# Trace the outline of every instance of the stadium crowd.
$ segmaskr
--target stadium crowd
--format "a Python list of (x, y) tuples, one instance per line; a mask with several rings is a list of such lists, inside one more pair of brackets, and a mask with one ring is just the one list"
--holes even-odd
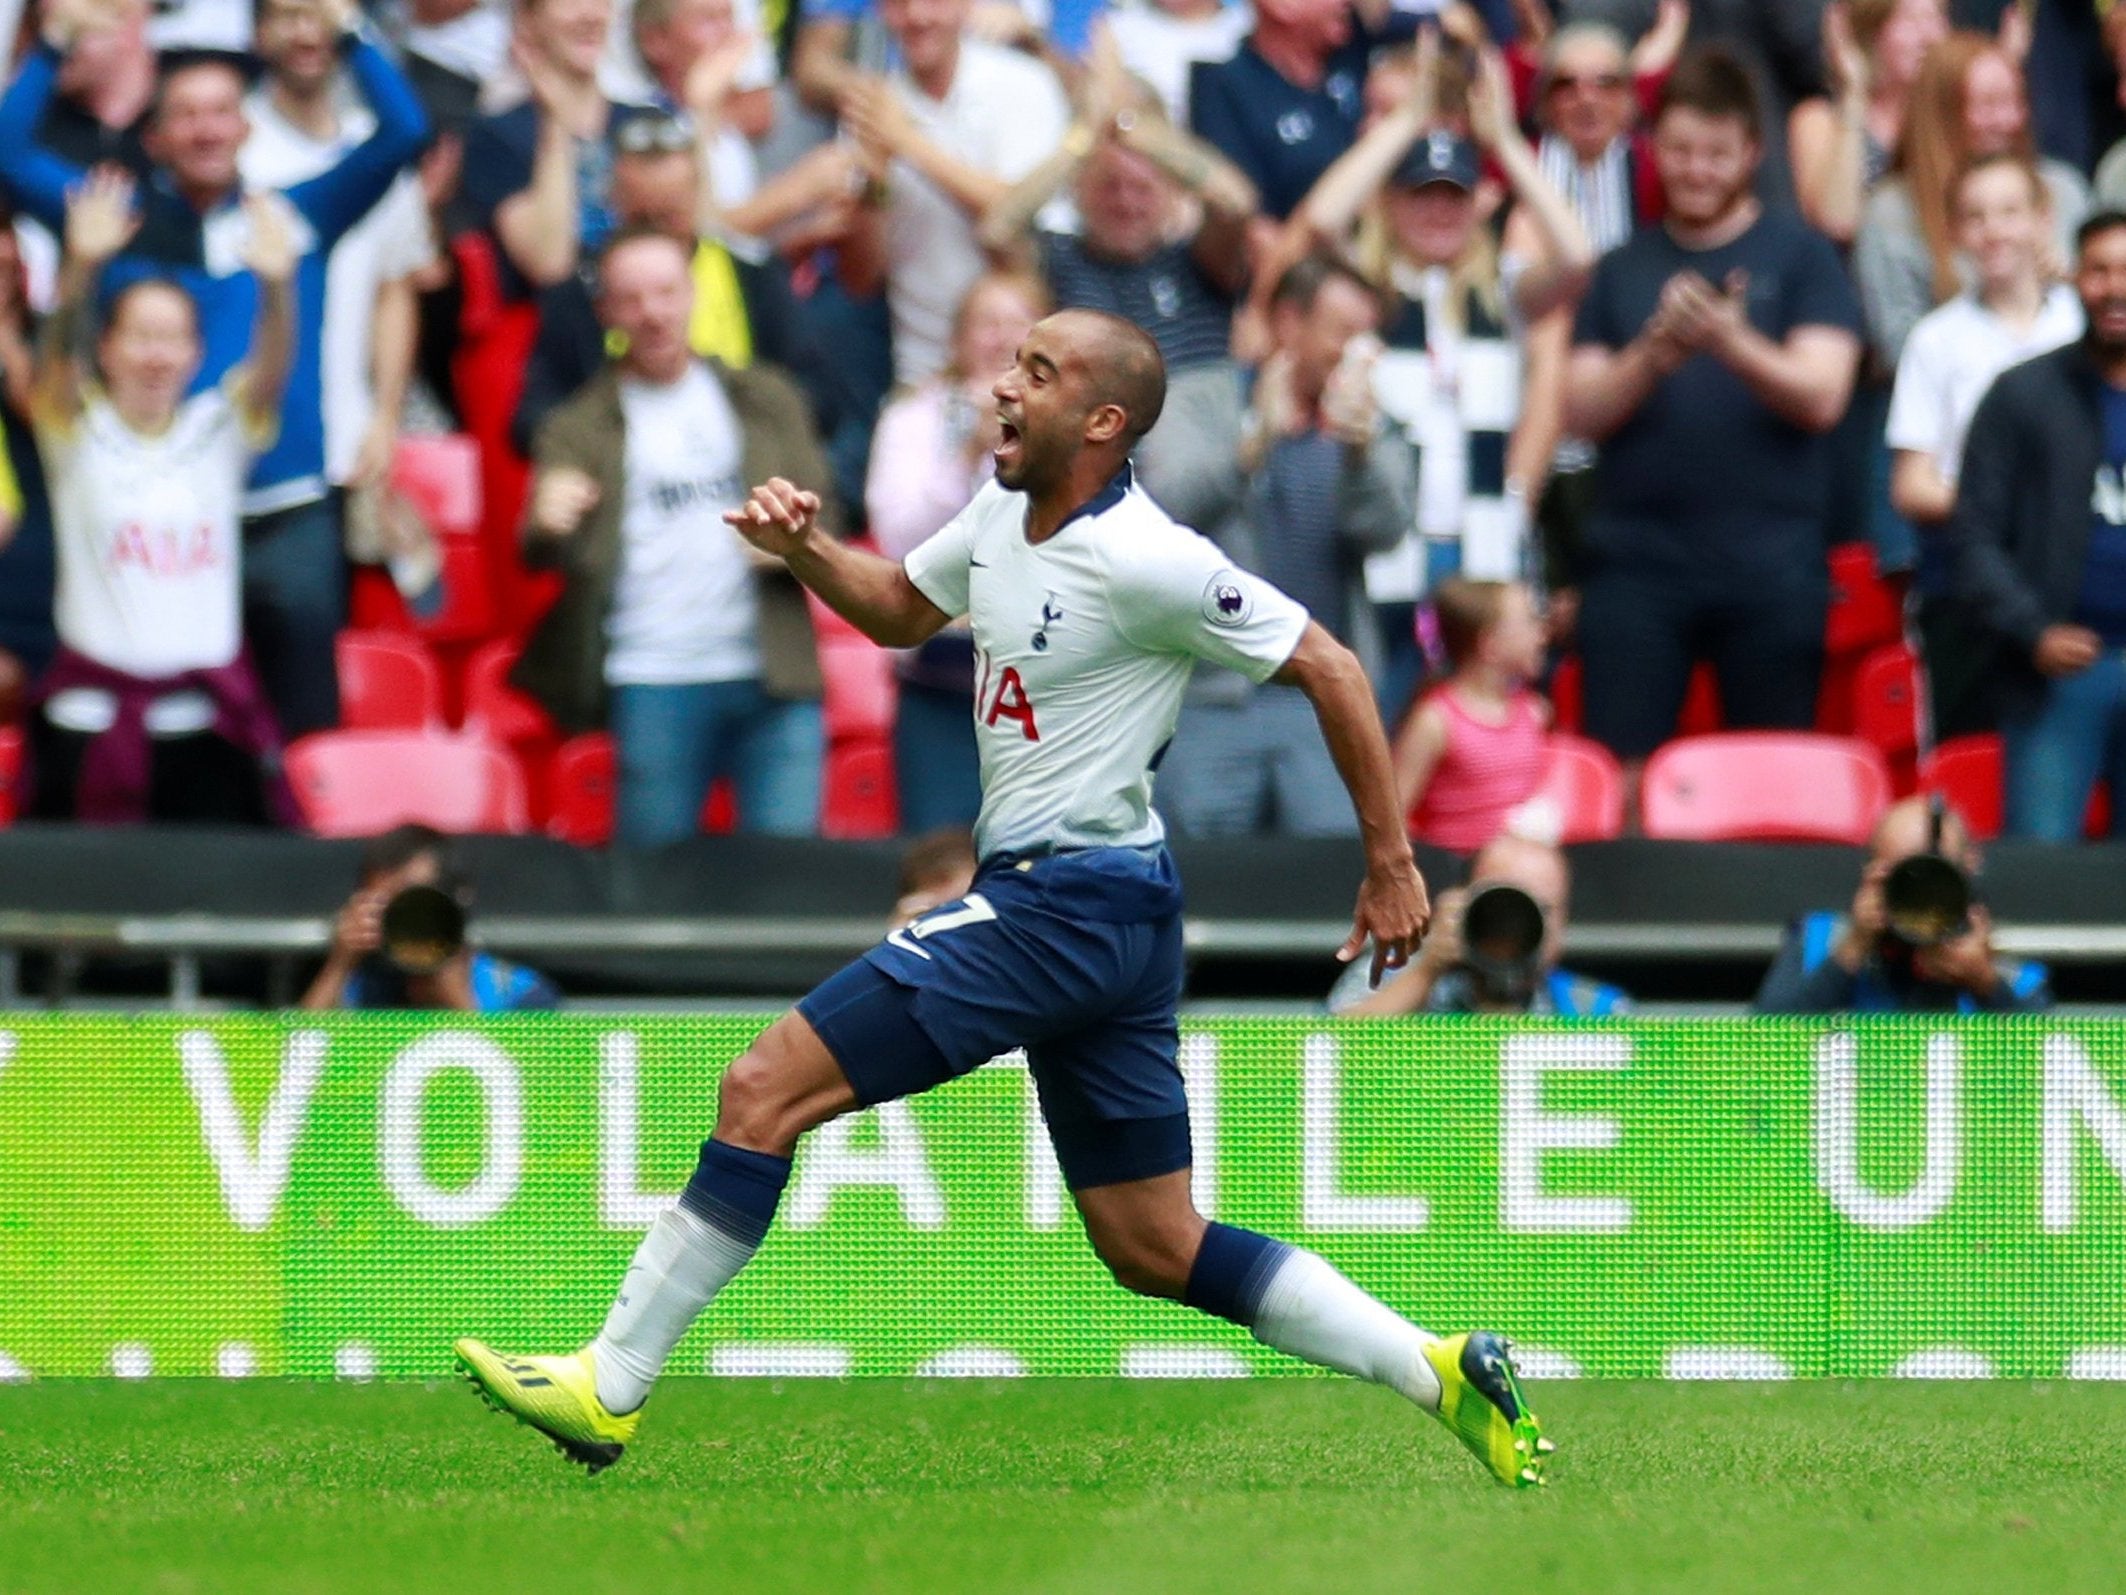
[[(2125, 12), (1896, 0), (1416, 5), (1380, 0), (821, 0), (31, 0), (0, 112), (0, 422), (0, 751), (23, 816), (103, 822), (204, 819), (379, 831), (408, 791), (491, 782), (465, 824), (655, 846), (712, 825), (791, 835), (919, 833), (973, 818), (976, 723), (1033, 725), (959, 628), (890, 660), (857, 638), (721, 523), (752, 482), (777, 474), (825, 494), (838, 529), (899, 555), (949, 520), (986, 478), (1000, 423), (988, 386), (1027, 328), (1052, 306), (1099, 306), (1150, 330), (1171, 373), (1166, 413), (1135, 459), (1137, 484), (1305, 605), (1370, 664), (1417, 836), (1457, 852), (1606, 835), (1656, 819), (1661, 750), (1710, 729), (1826, 735), (1880, 777), (1844, 834), (1867, 838), (1896, 794), (1948, 785), (1982, 833), (2065, 841), (2085, 834), (2126, 765), (2126, 151)], [(1342, 835), (1354, 818), (1297, 692), (1202, 671), (1161, 772), (1160, 803), (1179, 835)], [(1725, 746), (1732, 783), (1770, 781), (1762, 742)]]

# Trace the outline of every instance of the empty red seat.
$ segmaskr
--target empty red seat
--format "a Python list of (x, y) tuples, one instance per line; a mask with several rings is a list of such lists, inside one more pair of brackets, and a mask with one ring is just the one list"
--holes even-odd
[(879, 839), (894, 836), (898, 825), (897, 800), (892, 750), (884, 740), (859, 740), (829, 745), (823, 775), (821, 831), (824, 836), (839, 840)]
[(1831, 548), (1828, 557), (1830, 592), (1825, 631), (1825, 652), (1830, 659), (1860, 654), (1878, 646), (1899, 640), (1902, 635), (1902, 611), (1897, 594), (1879, 575), (1874, 549), (1866, 543), (1849, 543)]
[(482, 511), (479, 450), (474, 438), (464, 434), (406, 436), (400, 439), (392, 459), (390, 485), (417, 509), (425, 522), (439, 535), (472, 536), (478, 533)]
[(1650, 837), (1689, 840), (1812, 841), (1863, 843), (1893, 795), (1889, 772), (1881, 754), (1863, 741), (1812, 733), (1732, 732), (1677, 739), (1659, 749), (1647, 763), (1642, 798), (1645, 832)]
[(23, 734), (17, 726), (0, 727), (0, 826), (9, 825), (19, 811), (22, 794), (17, 792), (22, 770)]
[(425, 646), (416, 638), (389, 631), (344, 631), (334, 641), (342, 704), (341, 727), (354, 730), (439, 730), (443, 724), (441, 677)]
[(818, 652), (824, 687), (822, 708), (825, 732), (830, 743), (890, 737), (897, 709), (897, 685), (889, 653), (859, 636), (854, 642), (822, 639)]
[(559, 731), (543, 707), (533, 698), (511, 685), (508, 678), (522, 652), (518, 643), (509, 639), (495, 639), (478, 647), (467, 660), (464, 678), (464, 729), (513, 748), (541, 748), (559, 740)]
[(506, 751), (481, 739), (407, 732), (350, 730), (320, 733), (300, 739), (286, 751), (286, 772), (307, 826), (317, 835), (339, 837), (372, 835), (402, 823), (421, 822), (450, 833), (521, 832), (529, 828), (522, 770)]
[(548, 835), (578, 846), (595, 847), (608, 844), (615, 825), (616, 756), (611, 735), (600, 732), (571, 737), (559, 745), (547, 767), (548, 810), (544, 828)]
[(1898, 791), (1909, 790), (1920, 734), (1921, 684), (1917, 656), (1907, 643), (1899, 642), (1874, 649), (1863, 658), (1854, 674), (1851, 696), (1851, 729), (1854, 735), (1878, 749), (1892, 769)]
[[(2001, 737), (1987, 734), (1952, 738), (1933, 749), (1919, 766), (1918, 783), (1921, 790), (1942, 792), (1976, 838), (1987, 841), (2001, 834), (2004, 823), (2004, 755)], [(2084, 834), (2093, 840), (2109, 834), (2113, 795), (2102, 782), (2093, 790), (2085, 817)]]
[(1562, 820), (1561, 842), (1566, 844), (1613, 839), (1622, 833), (1624, 812), (1624, 781), (1617, 759), (1603, 746), (1588, 739), (1564, 733), (1553, 733), (1546, 743), (1546, 769), (1538, 795), (1555, 803)]

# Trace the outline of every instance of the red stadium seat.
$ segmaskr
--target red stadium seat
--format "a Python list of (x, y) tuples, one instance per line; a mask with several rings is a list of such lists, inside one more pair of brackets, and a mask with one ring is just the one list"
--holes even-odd
[(581, 847), (606, 846), (613, 834), (616, 779), (616, 759), (612, 737), (603, 732), (575, 736), (559, 744), (547, 769), (549, 806), (544, 828), (548, 835)]
[(1830, 596), (1826, 619), (1825, 650), (1828, 659), (1836, 661), (1900, 639), (1902, 632), (1902, 610), (1896, 592), (1880, 578), (1873, 548), (1866, 543), (1849, 543), (1831, 548), (1828, 557)]
[(898, 820), (892, 749), (884, 740), (861, 740), (831, 745), (827, 751), (823, 781), (821, 830), (824, 836), (838, 840), (888, 839), (896, 833)]
[(18, 787), (22, 771), (23, 735), (18, 727), (0, 727), (0, 826), (10, 825), (19, 811), (21, 798)]
[(434, 661), (419, 640), (388, 631), (342, 631), (335, 640), (335, 651), (342, 701), (341, 728), (352, 730), (392, 730), (433, 731), (442, 729), (442, 684)]
[(1689, 840), (1818, 841), (1861, 844), (1891, 800), (1890, 774), (1879, 751), (1857, 740), (1810, 733), (1734, 732), (1678, 739), (1659, 749), (1647, 764), (1642, 799), (1645, 828), (1648, 837)]
[(464, 678), (464, 730), (519, 750), (548, 747), (559, 740), (559, 731), (540, 703), (510, 684), (508, 678), (522, 652), (520, 646), (510, 639), (497, 639), (479, 646), (467, 660)]
[[(2003, 776), (2004, 758), (2001, 737), (1991, 734), (1957, 737), (1939, 744), (1920, 764), (1918, 778), (1920, 791), (1941, 791), (1978, 840), (1989, 840), (2000, 835), (2004, 824)], [(2092, 794), (2084, 822), (2084, 835), (2093, 840), (2109, 835), (2113, 794), (2101, 783)]]
[(391, 486), (414, 505), (430, 528), (441, 536), (477, 536), (482, 510), (479, 452), (475, 439), (463, 433), (437, 436), (410, 436), (400, 439), (391, 464)]
[(507, 751), (476, 738), (382, 731), (336, 731), (301, 738), (286, 751), (286, 772), (307, 826), (316, 835), (336, 837), (373, 835), (400, 823), (421, 822), (450, 833), (519, 833), (529, 828), (523, 774)]
[(1561, 842), (1568, 844), (1614, 839), (1622, 833), (1624, 813), (1624, 781), (1617, 759), (1603, 746), (1585, 738), (1554, 732), (1546, 743), (1546, 769), (1538, 795), (1555, 802), (1562, 818)]
[[(1584, 734), (1584, 668), (1578, 654), (1569, 654), (1560, 660), (1552, 676), (1548, 692), (1554, 708), (1553, 727), (1556, 731), (1577, 735)], [(1693, 670), (1678, 721), (1677, 735), (1695, 735), (1719, 730), (1722, 724), (1722, 710), (1718, 696), (1717, 681), (1710, 665), (1700, 662)]]
[(897, 711), (897, 688), (891, 654), (863, 638), (850, 642), (822, 638), (817, 650), (824, 684), (822, 708), (826, 736), (831, 744), (845, 741), (889, 738)]
[(1911, 791), (1920, 731), (1921, 686), (1917, 656), (1908, 644), (1900, 642), (1882, 646), (1865, 655), (1854, 674), (1851, 698), (1851, 733), (1879, 749), (1892, 770), (1894, 785), (1899, 792)]

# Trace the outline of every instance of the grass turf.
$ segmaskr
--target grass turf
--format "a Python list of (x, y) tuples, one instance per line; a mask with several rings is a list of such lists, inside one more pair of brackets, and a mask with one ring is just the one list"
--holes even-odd
[(1534, 1395), (1562, 1450), (1549, 1489), (1517, 1494), (1492, 1486), (1441, 1430), (1386, 1393), (1341, 1382), (1283, 1379), (1242, 1385), (1081, 1382), (776, 1384), (676, 1381), (661, 1389), (641, 1446), (595, 1482), (457, 1387), (55, 1383), (0, 1389), (0, 1591), (274, 1592), (410, 1590), (638, 1595), (665, 1590), (1140, 1592), (1535, 1590), (1571, 1595), (1629, 1592), (2118, 1589), (2126, 1580), (2126, 1388), (2066, 1385), (1549, 1386)]

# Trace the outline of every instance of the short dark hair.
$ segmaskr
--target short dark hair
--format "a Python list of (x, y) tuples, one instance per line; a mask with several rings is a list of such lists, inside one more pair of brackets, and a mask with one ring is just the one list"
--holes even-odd
[(1273, 287), (1270, 302), (1273, 308), (1289, 305), (1303, 313), (1311, 311), (1322, 290), (1332, 281), (1345, 281), (1377, 302), (1379, 297), (1375, 286), (1354, 266), (1337, 256), (1324, 252), (1315, 252), (1301, 258), (1282, 273)]
[(363, 846), (359, 868), (358, 884), (367, 886), (384, 876), (395, 872), (425, 856), (434, 856), (445, 879), (455, 879), (459, 873), (455, 843), (449, 836), (426, 824), (408, 822), (367, 839)]
[(2084, 252), (2091, 240), (2099, 235), (2120, 228), (2126, 228), (2126, 210), (2109, 207), (2097, 211), (2081, 223), (2075, 234), (2075, 243), (2077, 256)]
[(1735, 53), (1717, 44), (1692, 47), (1678, 60), (1661, 89), (1656, 108), (1656, 121), (1673, 109), (1688, 109), (1710, 118), (1740, 119), (1751, 141), (1763, 142), (1763, 113), (1756, 84), (1747, 65)]
[(128, 304), (143, 291), (164, 290), (174, 295), (186, 305), (190, 313), (195, 335), (201, 333), (201, 318), (197, 299), (189, 289), (173, 278), (165, 275), (146, 275), (129, 280), (109, 291), (105, 302), (100, 331), (106, 335), (115, 328)]
[(174, 82), (183, 75), (203, 69), (212, 69), (228, 73), (236, 77), (240, 98), (258, 76), (261, 63), (247, 54), (216, 49), (185, 48), (161, 52), (157, 58), (157, 73), (147, 109), (147, 118), (150, 124), (159, 122), (166, 108), (167, 97)]

